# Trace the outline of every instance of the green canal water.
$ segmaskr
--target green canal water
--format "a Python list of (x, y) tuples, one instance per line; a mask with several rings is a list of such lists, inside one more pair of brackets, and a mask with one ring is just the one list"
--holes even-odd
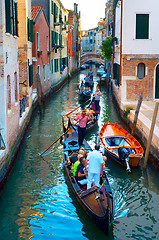
[[(39, 155), (42, 152), (62, 134), (62, 116), (79, 106), (77, 91), (76, 86), (83, 77), (85, 72), (81, 72), (78, 76), (74, 77), (58, 92), (54, 96), (54, 97), (46, 102), (46, 107), (41, 117), (37, 109), (34, 114), (30, 125), (15, 162), (14, 166), (4, 187), (0, 192), (0, 240), (60, 240), (71, 239), (82, 240), (87, 239), (96, 240), (100, 239), (111, 240), (130, 240), (132, 239), (145, 240), (159, 239), (159, 181), (158, 172), (149, 164), (146, 170), (142, 170), (142, 161), (138, 168), (132, 170), (132, 174), (128, 175), (126, 171), (116, 163), (108, 159), (106, 163), (106, 171), (112, 188), (114, 199), (114, 209), (115, 211), (114, 220), (108, 237), (89, 219), (71, 194), (70, 190), (66, 184), (63, 166), (63, 155), (62, 148), (59, 141), (45, 153), (42, 159)], [(109, 121), (116, 122), (122, 126), (117, 110), (112, 100), (111, 92), (106, 90), (104, 87), (100, 89), (102, 93), (101, 102), (101, 113), (98, 125), (87, 134), (86, 138), (92, 147), (103, 123)], [(94, 68), (95, 82), (98, 78), (95, 74), (96, 69)]]

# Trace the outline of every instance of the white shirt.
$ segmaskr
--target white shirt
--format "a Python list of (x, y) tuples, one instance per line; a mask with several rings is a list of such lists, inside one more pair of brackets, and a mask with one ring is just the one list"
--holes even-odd
[(91, 151), (93, 152), (89, 152), (87, 159), (89, 160), (89, 165), (88, 172), (93, 173), (100, 173), (100, 166), (102, 162), (103, 164), (103, 157), (102, 155), (99, 151), (95, 150)]

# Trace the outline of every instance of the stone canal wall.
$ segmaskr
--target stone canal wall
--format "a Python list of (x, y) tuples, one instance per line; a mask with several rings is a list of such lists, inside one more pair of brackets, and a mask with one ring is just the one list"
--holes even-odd
[[(36, 108), (38, 106), (37, 102), (38, 103), (37, 93), (33, 93), (32, 96), (32, 106), (29, 111), (29, 108), (26, 108), (20, 121), (19, 126), (19, 131), (17, 136), (14, 140), (13, 144), (10, 151), (8, 153), (6, 149), (4, 150), (0, 150), (0, 188), (3, 187), (4, 183), (5, 183), (9, 173), (14, 163), (14, 161), (15, 159), (24, 137), (27, 129), (30, 123), (33, 112)], [(69, 77), (68, 76), (60, 79), (55, 85), (51, 86), (50, 90), (45, 94), (45, 98), (52, 97), (52, 95), (60, 89), (69, 79)], [(78, 73), (78, 71), (74, 73), (74, 75)]]

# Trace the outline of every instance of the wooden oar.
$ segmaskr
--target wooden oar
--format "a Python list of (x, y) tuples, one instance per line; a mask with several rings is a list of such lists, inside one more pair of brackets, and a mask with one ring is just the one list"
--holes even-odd
[[(80, 104), (80, 106), (76, 108), (70, 112), (65, 115), (67, 117), (76, 110), (82, 106)], [(82, 104), (82, 105), (91, 100), (88, 99), (85, 103)]]
[[(40, 154), (40, 157), (42, 155), (52, 146), (63, 136), (76, 124), (72, 124), (72, 126), (66, 130), (63, 134), (59, 136), (59, 138), (54, 141), (51, 145)], [(77, 123), (81, 121), (85, 116), (79, 120), (75, 120), (77, 121)]]
[(63, 136), (71, 129), (71, 127), (69, 128), (64, 132), (66, 133), (63, 133), (63, 134), (59, 136), (59, 138), (54, 141), (49, 147), (40, 154), (40, 157), (42, 155), (52, 146)]

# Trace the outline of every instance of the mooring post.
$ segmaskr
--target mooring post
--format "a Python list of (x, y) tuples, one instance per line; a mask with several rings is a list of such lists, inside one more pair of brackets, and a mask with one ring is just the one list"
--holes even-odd
[(138, 102), (138, 103), (135, 113), (134, 121), (133, 126), (131, 133), (132, 134), (133, 134), (136, 128), (137, 121), (140, 108), (140, 107), (142, 103), (143, 97), (143, 93), (141, 92)]
[(146, 168), (148, 160), (149, 153), (152, 140), (154, 128), (155, 126), (157, 115), (158, 110), (159, 102), (156, 102), (154, 111), (152, 121), (150, 130), (147, 144), (145, 156), (144, 161), (144, 168)]

